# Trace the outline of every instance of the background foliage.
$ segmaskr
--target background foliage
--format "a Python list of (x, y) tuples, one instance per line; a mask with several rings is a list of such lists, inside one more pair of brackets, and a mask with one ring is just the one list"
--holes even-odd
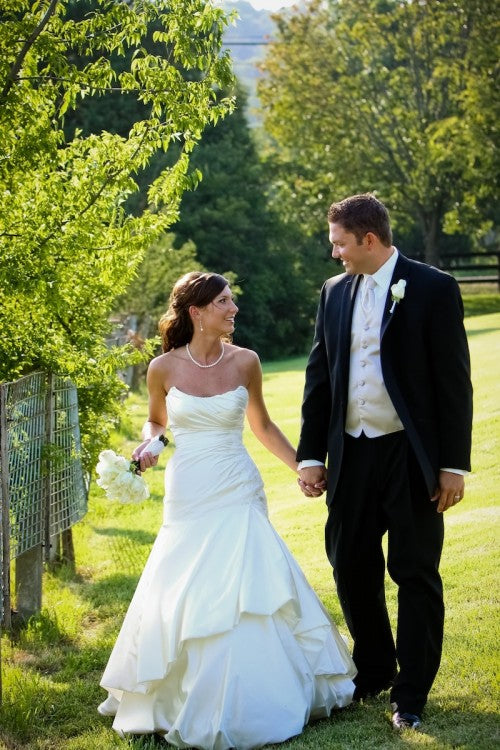
[[(46, 369), (71, 377), (78, 384), (86, 463), (92, 463), (105, 438), (106, 420), (116, 411), (121, 384), (115, 372), (126, 361), (125, 350), (107, 351), (104, 340), (109, 313), (117, 296), (128, 286), (146, 249), (176, 218), (180, 196), (197, 177), (188, 173), (189, 156), (207, 123), (214, 122), (228, 112), (232, 102), (216, 95), (218, 88), (227, 87), (231, 79), (229, 57), (219, 54), (225, 19), (223, 12), (200, 0), (143, 0), (124, 3), (105, 0), (83, 5), (88, 12), (74, 19), (75, 5), (64, 0), (18, 1), (8, 0), (2, 4), (0, 46), (0, 255), (0, 379), (9, 380), (35, 369)], [(64, 117), (89, 97), (102, 97), (113, 92), (139, 103), (142, 115), (120, 133), (112, 130), (86, 134), (75, 128), (71, 135), (63, 129)], [(128, 197), (137, 190), (137, 174), (146, 168), (156, 153), (175, 150), (174, 155), (147, 188), (148, 206), (134, 215), (124, 209)], [(142, 44), (152, 27), (157, 51), (149, 52)]]
[(416, 229), (427, 261), (434, 263), (450, 244), (443, 233), (454, 233), (461, 249), (477, 247), (498, 218), (498, 154), (493, 146), (498, 138), (498, 46), (499, 12), (495, 0), (328, 0), (314, 0), (297, 12), (277, 18), (278, 31), (262, 65), (265, 75), (259, 89), (264, 108), (265, 127), (272, 136), (271, 152), (280, 171), (277, 182), (282, 200), (300, 215), (303, 225), (313, 232), (324, 223), (325, 205), (353, 193), (375, 190), (390, 209), (400, 232)]
[(300, 231), (293, 231), (275, 209), (271, 209), (268, 194), (272, 179), (263, 162), (253, 135), (245, 117), (246, 97), (242, 89), (236, 89), (236, 111), (229, 117), (206, 130), (200, 146), (193, 155), (192, 163), (204, 176), (195, 191), (184, 193), (175, 230), (177, 243), (193, 240), (199, 261), (210, 270), (225, 274), (233, 272), (239, 291), (237, 302), (240, 308), (234, 338), (236, 344), (256, 349), (263, 358), (281, 357), (304, 352), (310, 342), (312, 322), (317, 304), (315, 284), (318, 280), (306, 270), (306, 256), (302, 252)]
[[(301, 353), (307, 348), (316, 305), (317, 275), (304, 274), (304, 262), (311, 254), (302, 255), (301, 232), (298, 226), (288, 228), (277, 210), (271, 210), (268, 197), (272, 176), (266, 169), (247, 118), (247, 95), (241, 86), (221, 93), (220, 98), (235, 93), (236, 107), (232, 115), (205, 129), (199, 146), (192, 154), (191, 165), (202, 179), (195, 191), (183, 193), (179, 218), (176, 223), (174, 247), (178, 249), (186, 242), (193, 243), (196, 257), (171, 253), (158, 257), (156, 252), (149, 253), (138, 268), (139, 279), (158, 280), (158, 289), (138, 281), (131, 290), (119, 299), (116, 306), (117, 312), (138, 314), (144, 331), (154, 334), (158, 318), (167, 306), (169, 292), (176, 276), (199, 267), (229, 275), (238, 286), (240, 309), (234, 342), (256, 349), (265, 358)], [(66, 117), (65, 128), (70, 133), (81, 127), (83, 134), (99, 133), (103, 130), (124, 134), (143, 113), (143, 105), (135, 100), (109, 92), (105, 97), (86, 99), (77, 110)], [(179, 148), (174, 145), (167, 153), (157, 152), (138, 176), (139, 190), (127, 200), (125, 208), (135, 214), (148, 205), (147, 186), (150, 180), (173, 161)], [(144, 42), (148, 50), (158, 52), (151, 26)], [(81, 18), (85, 11), (79, 3), (73, 10)], [(119, 58), (115, 64), (123, 67), (125, 61)], [(95, 5), (96, 0), (87, 0), (87, 5)]]

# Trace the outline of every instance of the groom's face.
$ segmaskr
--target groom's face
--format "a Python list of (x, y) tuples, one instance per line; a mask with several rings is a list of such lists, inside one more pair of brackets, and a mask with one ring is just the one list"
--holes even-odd
[(332, 257), (341, 261), (347, 274), (357, 274), (370, 273), (371, 263), (370, 264), (371, 257), (368, 248), (368, 243), (365, 236), (360, 244), (353, 233), (346, 230), (341, 224), (329, 222), (329, 239), (332, 245)]

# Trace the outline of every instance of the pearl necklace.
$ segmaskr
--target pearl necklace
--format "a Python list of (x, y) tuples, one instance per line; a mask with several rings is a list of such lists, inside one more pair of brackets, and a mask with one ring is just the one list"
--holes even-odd
[(188, 342), (186, 345), (186, 349), (189, 359), (197, 366), (204, 369), (213, 367), (219, 363), (222, 359), (224, 355), (224, 345), (221, 341), (221, 346), (222, 350), (220, 355), (217, 360), (210, 364), (201, 364), (194, 359), (190, 351)]

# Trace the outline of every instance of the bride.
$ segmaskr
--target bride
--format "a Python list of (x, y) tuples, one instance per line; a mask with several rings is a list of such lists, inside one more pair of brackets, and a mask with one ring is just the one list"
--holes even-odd
[(238, 310), (224, 276), (194, 271), (180, 278), (172, 291), (169, 308), (160, 322), (164, 353), (151, 362), (148, 370), (149, 418), (143, 429), (144, 440), (133, 452), (143, 472), (158, 461), (148, 450), (148, 442), (165, 431), (167, 420), (177, 448), (165, 471), (164, 520), (139, 582), (101, 681), (109, 696), (98, 708), (101, 714), (115, 717), (113, 727), (120, 735), (158, 733), (173, 747), (209, 750), (244, 750), (282, 741), (300, 733), (310, 718), (324, 717), (351, 702), (355, 667), (340, 635), (280, 537), (269, 522), (262, 478), (241, 441), (245, 412), (252, 431), (267, 448), (295, 472), (295, 450), (269, 416), (262, 396), (262, 372), (257, 354), (229, 343)]

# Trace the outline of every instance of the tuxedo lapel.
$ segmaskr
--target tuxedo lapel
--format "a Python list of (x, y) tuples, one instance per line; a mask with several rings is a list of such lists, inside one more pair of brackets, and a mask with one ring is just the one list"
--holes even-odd
[(342, 393), (347, 396), (348, 378), (351, 342), (351, 330), (355, 298), (359, 288), (361, 276), (348, 276), (344, 287), (341, 304), (339, 327), (339, 354), (338, 361), (339, 367), (338, 371), (342, 382)]
[(340, 349), (344, 357), (346, 351), (350, 353), (351, 329), (355, 298), (360, 284), (361, 276), (352, 277), (348, 276), (343, 292), (340, 315), (340, 341), (341, 345)]

